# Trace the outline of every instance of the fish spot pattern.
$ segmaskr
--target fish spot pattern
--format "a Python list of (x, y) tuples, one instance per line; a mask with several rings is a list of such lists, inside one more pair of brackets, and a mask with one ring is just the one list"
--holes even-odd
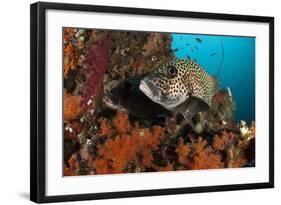
[[(211, 98), (217, 90), (215, 79), (208, 74), (199, 64), (192, 60), (188, 59), (175, 59), (168, 62), (155, 69), (152, 73), (156, 74), (152, 81), (159, 89), (165, 93), (167, 99), (171, 101), (176, 101), (180, 99), (189, 95), (195, 96), (202, 99), (210, 105)], [(168, 70), (171, 66), (176, 67), (177, 71), (175, 76), (168, 75), (170, 70)]]

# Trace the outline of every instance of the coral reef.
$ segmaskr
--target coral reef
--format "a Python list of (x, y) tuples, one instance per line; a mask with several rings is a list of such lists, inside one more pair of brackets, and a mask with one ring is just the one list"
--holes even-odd
[[(154, 166), (153, 161), (153, 153), (158, 147), (161, 141), (164, 137), (164, 129), (159, 126), (154, 126), (149, 129), (136, 124), (131, 124), (127, 114), (118, 112), (116, 117), (111, 121), (105, 118), (100, 118), (100, 128), (97, 132), (98, 136), (106, 139), (97, 145), (95, 155), (91, 154), (90, 149), (84, 148), (92, 144), (96, 137), (88, 141), (86, 146), (80, 150), (79, 155), (78, 153), (71, 155), (68, 161), (69, 166), (65, 166), (65, 175), (81, 175), (84, 169), (88, 170), (92, 173), (99, 174), (117, 173), (128, 172), (139, 172)], [(167, 167), (161, 167), (161, 169), (167, 169)], [(86, 162), (87, 166), (85, 169), (85, 162)]]
[(204, 130), (210, 132), (217, 132), (221, 130), (235, 130), (236, 128), (236, 124), (234, 120), (235, 103), (234, 101), (227, 90), (219, 90), (213, 97), (211, 103), (211, 108), (209, 112), (205, 112), (200, 114), (197, 118), (197, 126), (202, 127), (201, 130)]
[(169, 51), (170, 47), (171, 38), (169, 34), (159, 33), (131, 32), (116, 31), (110, 33), (109, 41), (110, 43), (110, 64), (107, 72), (105, 76), (103, 82), (104, 86), (104, 93), (108, 94), (111, 89), (115, 87), (121, 82), (127, 79), (132, 77), (141, 76), (152, 70), (161, 64), (168, 59), (173, 58), (173, 53)]
[[(186, 170), (229, 168), (255, 166), (255, 123), (243, 122), (237, 123), (234, 119), (235, 104), (229, 89), (220, 91), (213, 97), (210, 111), (196, 115), (194, 119), (196, 126), (195, 133), (183, 119), (182, 115), (174, 115), (160, 106), (143, 97), (138, 89), (140, 79), (147, 73), (174, 56), (171, 50), (171, 35), (167, 33), (109, 31), (89, 29), (64, 28), (64, 64), (63, 68), (64, 80), (64, 176), (127, 173)], [(117, 109), (108, 109), (106, 102)], [(110, 101), (106, 101), (112, 93), (116, 94), (114, 99), (111, 95)], [(132, 109), (123, 109), (128, 106)]]
[(66, 28), (65, 27), (63, 36), (64, 40), (64, 76), (65, 80), (67, 78), (70, 71), (70, 70), (74, 70), (78, 68), (77, 67), (81, 66), (81, 62), (84, 58), (84, 51), (85, 45), (84, 41), (89, 38), (89, 32), (85, 31), (84, 29)]
[(112, 132), (106, 134), (107, 139), (104, 144), (98, 146), (98, 157), (91, 162), (97, 174), (114, 173), (118, 173), (127, 172), (128, 168), (128, 165), (133, 163), (135, 167), (135, 170), (143, 170), (147, 167), (150, 167), (153, 159), (152, 154), (153, 151), (156, 150), (161, 140), (164, 136), (163, 128), (159, 126), (154, 126), (150, 129), (144, 128), (139, 126), (138, 124), (134, 125), (130, 124), (127, 114), (122, 113), (118, 112), (116, 117), (113, 121), (112, 124), (107, 122), (107, 125)]
[(213, 151), (212, 147), (208, 146), (207, 145), (207, 141), (205, 140), (201, 137), (200, 136), (197, 140), (189, 144), (184, 144), (182, 139), (180, 142), (176, 151), (179, 157), (179, 161), (185, 169), (189, 169), (193, 170), (202, 169), (223, 168), (224, 167), (224, 163), (222, 162), (221, 155), (218, 154)]
[[(148, 128), (132, 122), (127, 114), (119, 111), (114, 119), (108, 119), (103, 117), (99, 119), (98, 129), (91, 139), (88, 139), (86, 143), (81, 144), (78, 151), (68, 155), (69, 157), (65, 165), (64, 171), (65, 175), (102, 174), (112, 174), (117, 173), (140, 172), (163, 171), (186, 170), (211, 169), (217, 168), (238, 167), (245, 166), (249, 159), (254, 159), (250, 156), (248, 149), (254, 138), (246, 138), (238, 133), (224, 131), (215, 135), (210, 142), (200, 136), (198, 137), (194, 134), (189, 134), (189, 136), (184, 136), (172, 141), (169, 137), (169, 131), (164, 127), (157, 125)], [(253, 123), (248, 132), (248, 136), (255, 129)], [(74, 123), (72, 126), (74, 130), (78, 130)], [(71, 138), (68, 133), (68, 138)]]

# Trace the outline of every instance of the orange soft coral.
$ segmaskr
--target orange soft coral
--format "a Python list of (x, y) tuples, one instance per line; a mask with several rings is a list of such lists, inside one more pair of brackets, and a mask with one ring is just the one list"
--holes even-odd
[(64, 57), (64, 78), (66, 79), (70, 70), (74, 70), (81, 66), (80, 63), (83, 58), (84, 54), (84, 50), (86, 43), (85, 39), (88, 39), (88, 32), (86, 32), (82, 29), (68, 28), (64, 28), (63, 32), (64, 36)]
[[(101, 133), (103, 133), (105, 137), (108, 137), (104, 144), (100, 144), (98, 147), (98, 158), (92, 161), (91, 164), (95, 169), (97, 174), (114, 173), (120, 173), (125, 172), (129, 162), (133, 161), (138, 162), (140, 166), (145, 167), (151, 167), (153, 158), (152, 152), (157, 149), (159, 144), (161, 140), (164, 136), (164, 130), (159, 126), (153, 126), (151, 129), (143, 128), (138, 125), (132, 125), (128, 119), (128, 115), (124, 113), (118, 112), (116, 118), (114, 119), (112, 124), (105, 120), (102, 124), (102, 129)], [(106, 130), (105, 126), (109, 126)]]
[(177, 148), (176, 149), (176, 154), (177, 152), (179, 159), (178, 157), (178, 161), (182, 164), (184, 164), (185, 163), (187, 159), (186, 158), (188, 155), (190, 151), (191, 150), (189, 145), (184, 144), (184, 141), (181, 137), (180, 142)]
[(73, 96), (65, 92), (64, 93), (64, 120), (69, 121), (67, 120), (72, 120), (76, 118), (81, 114), (82, 110), (80, 105), (81, 97), (82, 96)]
[(114, 125), (116, 129), (119, 134), (123, 134), (130, 129), (130, 127), (129, 118), (127, 114), (122, 112), (118, 112), (117, 115), (117, 116), (113, 121), (113, 125)]
[(227, 156), (226, 161), (226, 163), (225, 163), (227, 167), (236, 168), (244, 166), (247, 162), (246, 154), (245, 151), (246, 151), (248, 146), (249, 146), (249, 139), (253, 138), (252, 133), (254, 133), (254, 126), (250, 132), (251, 134), (250, 138), (246, 138), (233, 133), (234, 132), (229, 132), (223, 131), (220, 135), (216, 135), (213, 139), (213, 147), (216, 151), (220, 152), (221, 151), (226, 151)]
[[(185, 139), (180, 137), (177, 144), (173, 145), (170, 144), (169, 138), (164, 138), (168, 131), (161, 126), (155, 125), (148, 128), (137, 123), (133, 124), (126, 113), (118, 112), (113, 119), (100, 118), (96, 133), (90, 141), (94, 139), (93, 144), (91, 142), (84, 145), (84, 149), (80, 149), (80, 158), (78, 153), (70, 153), (66, 160), (64, 171), (65, 175), (97, 174), (109, 174), (135, 172), (158, 171), (189, 170), (211, 169), (233, 167), (241, 167), (245, 166), (249, 159), (253, 160), (255, 158), (247, 156), (247, 152), (249, 145), (254, 139), (249, 140), (249, 138), (242, 137), (236, 132), (226, 131), (218, 133), (209, 143), (202, 137), (196, 138), (195, 134), (188, 133)], [(68, 124), (73, 130), (73, 135), (77, 136), (77, 132), (81, 131), (79, 126), (75, 124), (75, 120)], [(252, 130), (254, 134), (254, 124)], [(73, 139), (70, 135), (69, 140)], [(186, 144), (185, 140), (190, 142)]]
[(75, 29), (71, 28), (68, 28), (64, 29), (64, 78), (67, 78), (68, 73), (72, 68), (72, 70), (76, 68), (76, 65), (78, 61), (79, 55), (79, 51), (69, 40), (75, 36)]
[(208, 142), (201, 137), (200, 136), (196, 143), (192, 144), (192, 148), (194, 153), (192, 157), (193, 159), (190, 161), (189, 166), (192, 169), (196, 169), (194, 170), (201, 169), (208, 169), (219, 168), (223, 168), (224, 166), (223, 162), (221, 161), (221, 157), (220, 155), (213, 152), (209, 146), (206, 146)]
[(112, 135), (113, 131), (111, 123), (106, 118), (102, 118), (100, 121), (100, 134), (105, 137), (110, 137)]
[(224, 167), (224, 165), (219, 154), (214, 153), (211, 148), (211, 147), (207, 146), (207, 142), (205, 139), (204, 141), (202, 137), (199, 137), (196, 141), (185, 145), (181, 139), (180, 143), (176, 151), (179, 156), (179, 161), (185, 168), (193, 170), (205, 169), (222, 168)]
[(220, 150), (224, 150), (235, 137), (235, 136), (232, 132), (228, 132), (230, 133), (224, 131), (222, 135), (221, 136), (217, 135), (216, 134), (214, 138), (213, 139), (213, 145), (214, 149), (218, 151)]

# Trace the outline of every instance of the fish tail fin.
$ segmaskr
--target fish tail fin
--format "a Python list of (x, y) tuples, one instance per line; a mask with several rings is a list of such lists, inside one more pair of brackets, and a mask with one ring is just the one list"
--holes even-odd
[(220, 73), (221, 69), (224, 59), (224, 48), (223, 44), (222, 39), (220, 39), (221, 47), (221, 59), (218, 70), (216, 76), (216, 78), (219, 78)]

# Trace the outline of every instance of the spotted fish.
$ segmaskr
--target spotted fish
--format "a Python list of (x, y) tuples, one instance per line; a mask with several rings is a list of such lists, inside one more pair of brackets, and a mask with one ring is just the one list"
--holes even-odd
[(144, 78), (142, 80), (139, 87), (141, 91), (153, 101), (161, 105), (168, 110), (178, 113), (181, 113), (194, 130), (194, 126), (192, 119), (197, 113), (207, 111), (210, 109), (212, 96), (217, 92), (219, 88), (217, 79), (209, 75), (199, 64), (192, 60), (188, 59), (174, 59), (155, 69)]

